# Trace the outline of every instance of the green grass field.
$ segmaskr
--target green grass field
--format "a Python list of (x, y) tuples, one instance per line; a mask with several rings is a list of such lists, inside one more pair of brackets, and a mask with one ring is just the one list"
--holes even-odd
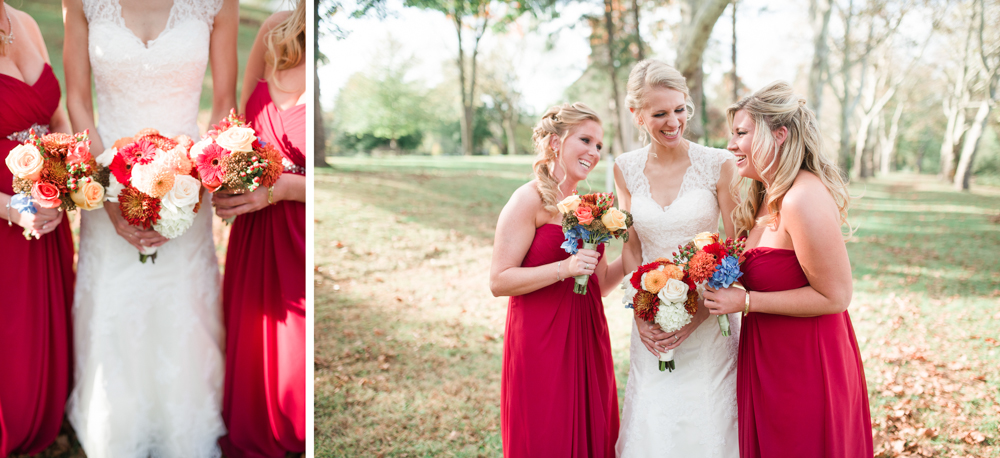
[[(488, 275), (496, 217), (513, 189), (531, 178), (531, 158), (404, 157), (380, 159), (330, 157), (332, 169), (317, 171), (315, 211), (316, 242), (315, 407), (316, 456), (501, 456), (499, 399), (502, 343), (507, 300), (489, 294)], [(855, 295), (850, 309), (865, 361), (878, 456), (1000, 456), (1000, 331), (1000, 189), (979, 187), (971, 193), (955, 193), (929, 176), (898, 175), (850, 187), (855, 196), (850, 219), (859, 229), (848, 245), (854, 271)], [(630, 311), (621, 308), (619, 290), (605, 299), (620, 397), (627, 380)], [(580, 192), (603, 191), (605, 160), (582, 187)], [(609, 256), (618, 256), (621, 242), (612, 242)]]

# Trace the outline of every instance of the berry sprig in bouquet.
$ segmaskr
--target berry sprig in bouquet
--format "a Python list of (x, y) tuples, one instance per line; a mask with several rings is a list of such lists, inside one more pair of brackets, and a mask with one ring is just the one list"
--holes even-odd
[(282, 156), (274, 147), (260, 140), (243, 118), (232, 112), (215, 126), (192, 147), (191, 154), (203, 184), (210, 192), (221, 190), (225, 192), (240, 194), (254, 191), (260, 187), (272, 187), (283, 172)]
[[(676, 332), (689, 323), (697, 310), (698, 291), (689, 273), (671, 260), (664, 258), (658, 258), (654, 262), (641, 266), (635, 271), (625, 277), (622, 287), (625, 291), (623, 302), (632, 308), (638, 318), (658, 324), (663, 332)], [(673, 349), (659, 354), (659, 371), (674, 370)]]
[[(720, 239), (720, 235), (716, 233), (703, 232), (696, 235), (692, 241), (678, 247), (678, 252), (673, 254), (675, 262), (682, 267), (695, 284), (699, 286), (699, 293), (705, 284), (715, 289), (729, 288), (738, 279), (742, 276), (740, 266), (743, 260), (742, 256), (745, 249), (745, 237), (735, 240), (728, 238), (724, 240)], [(721, 332), (725, 336), (730, 336), (730, 327), (728, 318), (725, 314), (717, 317)]]
[[(35, 214), (39, 208), (60, 208), (67, 211), (76, 209), (93, 210), (103, 205), (105, 190), (98, 180), (99, 169), (90, 151), (89, 131), (75, 134), (51, 133), (41, 135), (32, 128), (26, 134), (26, 140), (11, 150), (5, 161), (13, 176), (12, 188), (15, 194), (11, 200), (10, 206), (21, 213)], [(39, 236), (26, 228), (24, 234), (26, 239)]]
[[(632, 224), (632, 217), (627, 211), (623, 211), (613, 207), (614, 197), (613, 193), (594, 193), (581, 196), (571, 195), (557, 204), (558, 210), (563, 214), (562, 225), (566, 241), (560, 247), (572, 255), (578, 252), (581, 240), (584, 249), (595, 250), (598, 245), (609, 241), (612, 237), (621, 238), (627, 242), (628, 238), (627, 230)], [(580, 275), (575, 277), (574, 293), (586, 295), (588, 275)]]
[[(126, 137), (118, 140), (98, 158), (98, 163), (106, 167), (110, 173), (108, 177), (107, 200), (119, 203), (122, 216), (132, 225), (145, 229), (152, 229), (170, 240), (179, 236), (192, 226), (195, 217), (201, 206), (201, 183), (188, 152), (194, 142), (186, 135), (169, 138), (160, 134), (156, 129), (143, 129), (133, 137)], [(139, 254), (139, 260), (144, 263), (150, 258), (155, 263), (157, 247), (144, 247)]]

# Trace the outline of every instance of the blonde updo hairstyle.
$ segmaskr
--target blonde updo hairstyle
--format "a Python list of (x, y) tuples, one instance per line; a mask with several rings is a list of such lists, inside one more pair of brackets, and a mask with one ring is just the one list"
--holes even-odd
[(640, 110), (646, 108), (648, 104), (648, 95), (650, 91), (657, 89), (672, 89), (684, 94), (687, 119), (691, 118), (694, 113), (694, 108), (684, 76), (676, 69), (662, 61), (653, 59), (647, 59), (641, 61), (633, 66), (627, 83), (625, 103), (629, 108), (634, 110), (633, 120), (640, 132), (640, 140), (645, 143), (651, 138), (646, 126), (639, 124)]
[(558, 155), (551, 147), (551, 136), (558, 138), (560, 143), (569, 135), (570, 131), (589, 120), (601, 124), (598, 114), (588, 106), (580, 102), (575, 103), (559, 105), (549, 108), (534, 128), (532, 139), (535, 147), (536, 157), (533, 168), (537, 182), (537, 188), (546, 210), (552, 213), (557, 213), (558, 191), (559, 182), (555, 179), (555, 170), (559, 162)]
[[(847, 220), (849, 195), (838, 166), (824, 154), (822, 139), (814, 112), (807, 107), (805, 99), (793, 93), (791, 86), (783, 81), (776, 81), (733, 104), (727, 110), (728, 125), (732, 131), (735, 114), (742, 109), (755, 123), (754, 135), (751, 146), (751, 164), (765, 182), (743, 178), (737, 174), (731, 187), (734, 198), (739, 202), (732, 214), (737, 234), (745, 235), (756, 224), (773, 225), (777, 227), (782, 199), (790, 188), (800, 170), (807, 170), (819, 177), (835, 200), (840, 212), (841, 223), (848, 226), (848, 235), (852, 232)], [(778, 148), (773, 132), (785, 126), (788, 130), (784, 143)], [(766, 204), (770, 214), (757, 221), (755, 217), (761, 206)], [(770, 151), (778, 154), (765, 154)]]

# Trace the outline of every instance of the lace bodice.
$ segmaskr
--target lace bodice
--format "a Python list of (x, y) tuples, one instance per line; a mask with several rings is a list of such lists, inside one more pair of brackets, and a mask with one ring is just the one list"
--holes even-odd
[[(623, 404), (621, 427), (616, 450), (618, 458), (645, 458), (683, 456), (715, 458), (738, 458), (736, 397), (736, 356), (740, 325), (737, 317), (730, 316), (731, 337), (722, 337), (715, 318), (705, 320), (675, 349), (674, 358), (678, 368), (672, 372), (659, 372), (656, 358), (645, 349), (633, 321), (629, 355), (630, 366)], [(718, 232), (720, 211), (717, 198), (717, 187), (722, 163), (732, 156), (728, 152), (691, 143), (689, 151), (691, 164), (685, 173), (678, 195), (670, 205), (662, 207), (652, 199), (649, 182), (644, 172), (649, 154), (649, 147), (623, 154), (616, 160), (631, 196), (633, 224), (642, 246), (643, 264), (661, 257), (670, 257), (680, 244), (688, 242), (699, 232)]]
[(719, 179), (721, 164), (733, 156), (727, 151), (691, 143), (688, 154), (692, 163), (684, 175), (680, 189), (674, 201), (666, 207), (662, 207), (651, 197), (650, 184), (644, 172), (649, 153), (649, 146), (622, 155), (615, 160), (624, 177), (628, 191), (631, 195), (631, 210), (634, 225), (642, 246), (643, 264), (676, 251), (677, 246), (691, 240), (699, 232), (717, 232), (720, 213), (717, 197), (717, 183)]
[(215, 16), (222, 6), (222, 0), (175, 0), (165, 28), (159, 36), (145, 44), (125, 25), (119, 0), (84, 0), (83, 5), (89, 28), (89, 55), (95, 82), (99, 117), (98, 130), (105, 145), (109, 146), (119, 138), (133, 135), (142, 128), (152, 127), (169, 136), (185, 134), (197, 139), (199, 133), (196, 121), (203, 81), (208, 60), (209, 40)]

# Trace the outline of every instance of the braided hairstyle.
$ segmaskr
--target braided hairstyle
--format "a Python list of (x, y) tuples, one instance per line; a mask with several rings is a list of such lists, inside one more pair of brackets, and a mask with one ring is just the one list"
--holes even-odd
[(559, 185), (555, 177), (555, 170), (560, 162), (558, 153), (551, 148), (551, 139), (553, 135), (562, 142), (572, 129), (589, 120), (601, 123), (599, 116), (593, 109), (580, 102), (575, 103), (559, 105), (549, 108), (534, 128), (532, 139), (535, 147), (536, 157), (533, 168), (537, 181), (537, 188), (546, 210), (552, 213), (558, 212), (556, 205), (558, 201)]

